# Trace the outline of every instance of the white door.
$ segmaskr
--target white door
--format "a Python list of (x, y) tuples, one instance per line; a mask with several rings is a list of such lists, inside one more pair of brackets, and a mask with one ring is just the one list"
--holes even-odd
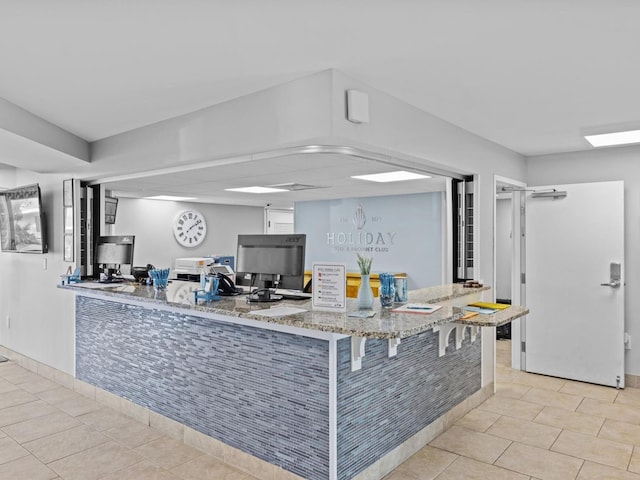
[[(527, 316), (525, 338), (525, 369), (531, 372), (605, 385), (624, 387), (624, 185), (622, 181), (535, 187), (536, 193), (554, 189), (568, 192), (565, 198), (541, 197), (528, 192), (526, 203), (526, 301), (531, 313)], [(610, 283), (610, 266), (613, 262), (622, 266), (622, 277), (619, 286), (600, 285)]]
[(265, 223), (266, 229), (266, 233), (271, 234), (283, 234), (294, 233), (294, 212), (291, 210), (284, 210), (266, 209), (266, 219)]

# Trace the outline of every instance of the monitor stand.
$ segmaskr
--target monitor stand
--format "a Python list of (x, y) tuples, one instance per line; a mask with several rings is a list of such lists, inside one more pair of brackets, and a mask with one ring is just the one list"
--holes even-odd
[(256, 293), (251, 294), (247, 296), (247, 301), (251, 303), (257, 303), (264, 302), (262, 303), (272, 302), (276, 302), (282, 300), (283, 296), (272, 293), (270, 289), (266, 288), (257, 291)]

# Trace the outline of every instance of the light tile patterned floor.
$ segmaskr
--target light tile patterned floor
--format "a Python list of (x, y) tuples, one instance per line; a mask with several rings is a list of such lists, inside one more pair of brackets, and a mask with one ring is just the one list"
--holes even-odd
[(220, 479), (231, 480), (256, 480), (249, 475), (140, 423), (58, 384), (32, 373), (12, 362), (0, 363), (0, 480), (194, 480)]
[[(485, 480), (574, 480), (607, 479), (640, 480), (640, 390), (631, 388), (620, 391), (614, 389), (525, 373), (510, 369), (510, 341), (498, 341), (497, 394), (462, 418), (453, 426), (388, 475), (385, 480)], [(60, 385), (26, 370), (12, 362), (0, 363), (0, 480), (259, 480), (220, 461)]]
[[(510, 367), (510, 341), (497, 341), (497, 394), (456, 422), (454, 426), (433, 440), (431, 444), (388, 475), (385, 480), (458, 480), (464, 479), (579, 480), (640, 479), (640, 390), (633, 388), (622, 390), (514, 371)], [(426, 455), (430, 458), (441, 458), (446, 452), (447, 458), (426, 468), (416, 467), (420, 458)]]

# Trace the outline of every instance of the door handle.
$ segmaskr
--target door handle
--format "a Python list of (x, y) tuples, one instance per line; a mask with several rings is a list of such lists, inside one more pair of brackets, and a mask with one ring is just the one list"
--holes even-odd
[(610, 262), (610, 281), (606, 283), (601, 283), (600, 286), (607, 286), (613, 288), (619, 288), (621, 285), (621, 264), (618, 262)]

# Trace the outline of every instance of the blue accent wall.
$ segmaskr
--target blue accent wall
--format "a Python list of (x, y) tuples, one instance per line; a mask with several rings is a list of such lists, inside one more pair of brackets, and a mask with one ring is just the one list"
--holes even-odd
[(410, 289), (420, 288), (442, 284), (442, 192), (342, 199), (338, 200), (295, 202), (295, 232), (307, 234), (306, 253), (306, 269), (311, 269), (312, 262), (341, 262), (346, 264), (349, 271), (358, 271), (356, 253), (373, 256), (372, 272), (407, 272)]

